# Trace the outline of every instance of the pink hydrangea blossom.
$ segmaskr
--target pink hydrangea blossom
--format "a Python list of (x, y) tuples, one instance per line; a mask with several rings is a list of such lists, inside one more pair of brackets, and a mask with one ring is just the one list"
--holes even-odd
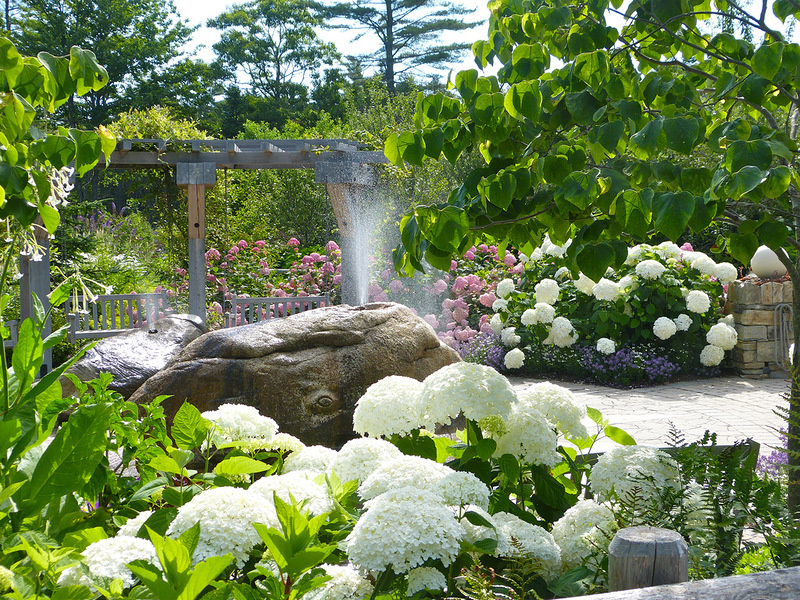
[(458, 265), (456, 261), (455, 260), (451, 260), (451, 262), (450, 271), (454, 271), (457, 269)]
[(287, 245), (291, 247), (299, 247), (300, 243), (298, 239), (293, 237), (288, 240)]
[(474, 250), (470, 249), (462, 256), (466, 259), (471, 261), (475, 259), (475, 254)]
[(460, 292), (464, 292), (468, 285), (467, 279), (462, 276), (457, 276), (453, 284), (452, 291), (457, 294)]
[(483, 294), (479, 297), (479, 301), (482, 306), (489, 308), (491, 308), (492, 305), (497, 299), (496, 295), (492, 292), (487, 293)]
[(228, 252), (229, 255), (233, 255), (234, 256), (238, 254), (240, 250), (238, 246), (233, 246)]
[(240, 240), (237, 244), (238, 247), (243, 249), (248, 247), (248, 243), (244, 240)]
[(211, 310), (221, 316), (223, 314), (223, 310), (221, 305), (219, 304), (221, 303), (214, 301), (216, 302), (212, 302), (211, 307), (210, 305)]
[(511, 274), (518, 275), (523, 273), (524, 271), (524, 264), (522, 263), (518, 263), (510, 269), (509, 268), (509, 273)]
[(341, 283), (342, 275), (338, 273), (333, 277), (333, 284), (336, 285), (340, 285)]
[(322, 266), (321, 270), (323, 274), (332, 274), (335, 272), (335, 268), (333, 264), (329, 260), (322, 265)]
[(503, 261), (506, 266), (511, 267), (516, 264), (517, 260), (512, 253), (508, 252), (507, 252), (504, 257)]
[(423, 318), (424, 321), (429, 324), (432, 328), (437, 329), (438, 329), (439, 325), (439, 323), (435, 315), (431, 314), (426, 314)]
[(384, 281), (388, 281), (392, 278), (393, 274), (393, 273), (392, 269), (388, 268), (381, 272), (381, 279)]
[(219, 251), (214, 248), (211, 248), (205, 253), (205, 257), (207, 261), (213, 259), (220, 259), (221, 255)]
[(329, 254), (333, 253), (335, 251), (341, 250), (337, 243), (333, 241), (329, 241), (326, 245), (325, 247), (325, 251)]
[(476, 248), (482, 253), (489, 253), (490, 251), (489, 247), (485, 244), (481, 244)]
[(688, 242), (687, 242), (680, 246), (680, 250), (685, 251), (692, 252), (694, 251), (692, 245)]
[(266, 246), (266, 242), (262, 241), (264, 240), (259, 240), (255, 242), (254, 241), (254, 246), (260, 249), (264, 248)]
[(452, 310), (455, 304), (454, 300), (450, 298), (445, 298), (442, 302), (442, 308), (445, 309)]
[(397, 294), (402, 290), (403, 286), (402, 282), (397, 279), (395, 279), (391, 281), (389, 285), (389, 289), (393, 294)]
[(439, 294), (444, 293), (447, 289), (447, 284), (444, 280), (440, 279), (434, 283), (433, 288), (434, 293)]

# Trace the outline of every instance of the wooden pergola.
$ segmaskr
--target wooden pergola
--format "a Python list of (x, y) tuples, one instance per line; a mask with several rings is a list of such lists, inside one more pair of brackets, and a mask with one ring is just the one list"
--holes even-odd
[[(342, 270), (342, 302), (349, 304), (360, 304), (359, 292), (353, 275), (366, 269), (368, 256), (355, 245), (359, 200), (366, 189), (374, 186), (378, 179), (373, 165), (387, 162), (383, 152), (362, 150), (363, 145), (347, 139), (237, 140), (201, 140), (121, 139), (106, 165), (103, 159), (95, 168), (138, 169), (168, 168), (175, 172), (177, 186), (187, 189), (188, 199), (189, 312), (205, 320), (206, 267), (205, 256), (205, 189), (215, 186), (217, 169), (314, 169), (316, 182), (326, 186), (334, 211), (341, 236)], [(32, 315), (31, 292), (45, 302), (50, 289), (49, 260), (33, 261), (22, 255), (20, 259), (21, 285), (21, 315), (23, 319)], [(49, 240), (43, 233), (39, 243), (47, 249)], [(51, 361), (47, 360), (46, 370), (50, 369)]]

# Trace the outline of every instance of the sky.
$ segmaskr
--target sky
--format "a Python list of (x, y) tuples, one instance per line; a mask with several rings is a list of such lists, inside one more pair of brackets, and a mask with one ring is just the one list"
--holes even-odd
[[(201, 2), (197, 0), (174, 0), (177, 11), (183, 19), (188, 20), (190, 25), (199, 25), (200, 27), (193, 35), (193, 45), (204, 46), (197, 51), (197, 58), (210, 62), (215, 57), (211, 47), (219, 38), (219, 30), (204, 27), (207, 20), (217, 16), (231, 6), (242, 3), (246, 0), (228, 0), (224, 2)], [(472, 42), (486, 38), (489, 14), (486, 0), (455, 0), (455, 3), (467, 8), (473, 8), (477, 11), (470, 20), (481, 21), (482, 25), (472, 30), (449, 34), (453, 37), (442, 37), (445, 42), (453, 42), (466, 39)], [(320, 30), (319, 35), (325, 41), (334, 43), (342, 54), (357, 54), (349, 46), (355, 34), (344, 30)], [(453, 65), (455, 71), (476, 67), (470, 53), (465, 53), (464, 60)], [(372, 48), (377, 49), (379, 45), (378, 38), (365, 36), (357, 42), (368, 49)], [(448, 73), (447, 70), (440, 72), (442, 80), (446, 79)]]

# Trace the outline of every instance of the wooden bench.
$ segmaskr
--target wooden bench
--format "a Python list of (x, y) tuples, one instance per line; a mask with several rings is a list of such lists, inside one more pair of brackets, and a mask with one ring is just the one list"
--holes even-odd
[(77, 306), (73, 306), (73, 298), (68, 299), (64, 305), (67, 322), (69, 326), (67, 338), (72, 344), (81, 339), (93, 339), (109, 337), (132, 330), (151, 326), (158, 319), (175, 311), (169, 308), (166, 290), (158, 293), (100, 295), (91, 301), (79, 296), (77, 300)]
[(254, 323), (275, 318), (280, 318), (318, 308), (331, 305), (329, 294), (318, 296), (292, 297), (244, 297), (240, 298), (234, 297), (231, 301), (231, 310), (224, 315), (224, 327), (231, 327)]

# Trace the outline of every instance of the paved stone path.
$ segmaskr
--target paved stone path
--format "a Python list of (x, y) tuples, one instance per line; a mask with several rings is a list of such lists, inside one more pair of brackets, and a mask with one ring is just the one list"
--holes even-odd
[[(687, 442), (697, 441), (707, 430), (717, 434), (718, 444), (728, 444), (751, 437), (762, 445), (761, 454), (769, 453), (768, 446), (780, 446), (779, 431), (784, 425), (783, 419), (774, 413), (775, 407), (788, 405), (781, 395), (789, 391), (789, 379), (755, 379), (740, 377), (723, 377), (675, 383), (631, 390), (621, 390), (580, 383), (556, 382), (572, 391), (580, 403), (598, 409), (610, 423), (628, 432), (641, 445), (664, 446), (671, 422), (682, 432)], [(515, 388), (522, 388), (541, 379), (510, 378)], [(604, 451), (615, 444), (607, 440), (597, 443), (596, 450)]]

